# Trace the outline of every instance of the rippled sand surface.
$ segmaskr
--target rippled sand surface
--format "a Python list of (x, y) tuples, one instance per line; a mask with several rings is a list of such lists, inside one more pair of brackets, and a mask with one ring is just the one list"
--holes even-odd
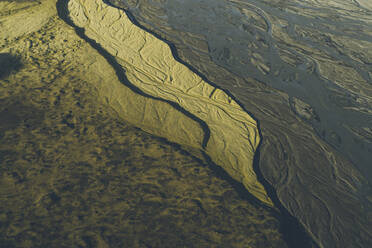
[(287, 247), (289, 231), (284, 229), (282, 218), (278, 213), (253, 201), (246, 190), (220, 169), (192, 155), (197, 154), (191, 147), (176, 145), (142, 130), (155, 132), (138, 117), (137, 104), (126, 110), (116, 99), (123, 99), (128, 102), (169, 109), (169, 113), (191, 126), (196, 124), (164, 102), (139, 95), (126, 87), (110, 64), (97, 50), (76, 34), (76, 30), (61, 20), (57, 13), (55, 0), (38, 1), (0, 1), (0, 155), (0, 247)]
[(260, 168), (264, 176), (275, 189), (280, 201), (292, 214), (298, 218), (321, 247), (369, 247), (372, 243), (371, 194), (371, 170), (370, 161), (372, 148), (370, 128), (372, 124), (371, 109), (371, 6), (368, 1), (293, 1), (217, 0), (187, 1), (109, 0), (112, 4), (127, 10), (139, 25), (172, 44), (174, 55), (214, 84), (229, 91), (237, 101), (259, 121), (262, 137), (260, 152)]

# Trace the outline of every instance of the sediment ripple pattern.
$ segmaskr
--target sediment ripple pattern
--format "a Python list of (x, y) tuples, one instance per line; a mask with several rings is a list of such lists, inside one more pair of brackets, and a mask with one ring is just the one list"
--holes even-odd
[[(221, 166), (235, 179), (243, 183), (250, 193), (268, 205), (272, 205), (263, 186), (258, 181), (252, 165), (255, 151), (259, 143), (260, 139), (256, 123), (241, 107), (224, 92), (210, 85), (182, 64), (175, 60), (168, 45), (135, 25), (130, 21), (125, 12), (107, 5), (101, 0), (90, 1), (82, 0), (71, 0), (68, 5), (71, 19), (75, 25), (84, 29), (85, 35), (96, 42), (116, 58), (117, 62), (121, 64), (126, 71), (126, 75), (130, 82), (147, 94), (177, 103), (182, 108), (204, 121), (210, 130), (210, 137), (205, 149), (206, 153), (210, 156), (213, 162)], [(161, 123), (162, 117), (157, 115), (157, 120)], [(192, 133), (193, 129), (188, 131)]]

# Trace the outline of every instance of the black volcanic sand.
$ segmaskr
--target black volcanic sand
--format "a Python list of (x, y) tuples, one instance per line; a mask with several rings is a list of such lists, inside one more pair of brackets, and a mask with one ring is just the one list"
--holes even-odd
[[(187, 1), (109, 0), (111, 4), (126, 10), (135, 23), (170, 44), (176, 57), (190, 68), (213, 84), (229, 91), (241, 105), (259, 121), (263, 139), (260, 149), (260, 169), (264, 177), (274, 188), (280, 201), (305, 227), (320, 247), (372, 247), (372, 196), (370, 184), (372, 173), (370, 162), (372, 150), (371, 133), (371, 66), (372, 58), (365, 44), (372, 44), (372, 29), (367, 24), (371, 11), (354, 2), (344, 7), (312, 7), (302, 3), (262, 1)], [(356, 37), (360, 38), (360, 45), (348, 42)]]

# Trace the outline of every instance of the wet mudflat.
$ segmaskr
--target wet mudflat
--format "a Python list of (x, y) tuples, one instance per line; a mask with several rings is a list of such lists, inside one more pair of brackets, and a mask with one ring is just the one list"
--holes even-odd
[(126, 9), (136, 23), (161, 38), (168, 41), (173, 48), (174, 55), (194, 70), (216, 85), (228, 90), (260, 123), (263, 138), (261, 148), (260, 168), (265, 178), (275, 189), (282, 204), (300, 220), (321, 247), (340, 247), (346, 244), (352, 247), (368, 247), (372, 242), (372, 238), (368, 230), (372, 227), (371, 212), (371, 173), (370, 160), (372, 148), (370, 128), (372, 124), (371, 109), (371, 7), (367, 1), (316, 1), (221, 1), (141, 1), (109, 0), (113, 5)]

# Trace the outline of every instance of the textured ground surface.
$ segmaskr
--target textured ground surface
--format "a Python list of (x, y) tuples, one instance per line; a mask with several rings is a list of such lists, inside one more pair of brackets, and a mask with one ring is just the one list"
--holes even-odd
[[(159, 32), (167, 34), (198, 54), (206, 51), (213, 62), (242, 77), (254, 78), (289, 94), (291, 107), (295, 113), (313, 125), (321, 137), (344, 153), (364, 172), (372, 179), (372, 171), (369, 159), (372, 148), (370, 127), (372, 123), (372, 71), (371, 67), (372, 59), (371, 47), (372, 43), (372, 9), (362, 2), (341, 0), (325, 1), (287, 1), (237, 0), (145, 1), (110, 1), (126, 3), (131, 6), (131, 12), (142, 22), (146, 23)], [(237, 88), (245, 88), (246, 84), (234, 83)]]
[[(127, 9), (141, 26), (174, 44), (174, 52), (184, 61), (203, 74), (207, 79), (232, 93), (243, 106), (259, 120), (263, 138), (261, 147), (260, 168), (264, 176), (274, 187), (282, 204), (305, 225), (316, 241), (323, 247), (371, 247), (371, 186), (356, 168), (360, 169), (367, 178), (371, 178), (370, 156), (372, 143), (370, 134), (371, 120), (371, 31), (371, 7), (368, 1), (211, 1), (166, 1), (146, 0), (126, 1), (111, 0), (114, 5)], [(268, 86), (283, 90), (278, 91)], [(265, 82), (266, 86), (257, 81)]]
[[(122, 10), (109, 6), (100, 0), (95, 1), (73, 0), (68, 3), (69, 16), (75, 25), (84, 29), (85, 35), (96, 42), (111, 54), (125, 70), (129, 81), (144, 92), (150, 95), (174, 102), (191, 114), (204, 121), (210, 131), (205, 150), (214, 162), (224, 168), (232, 177), (245, 185), (249, 192), (268, 205), (272, 205), (262, 185), (257, 181), (253, 166), (253, 157), (260, 140), (256, 123), (241, 107), (224, 92), (210, 85), (182, 64), (175, 60), (168, 45), (145, 31), (134, 25)], [(194, 132), (191, 128), (181, 130), (188, 135)], [(143, 113), (153, 116), (151, 112), (147, 113)], [(162, 117), (157, 117), (161, 122)]]
[(183, 127), (193, 129), (195, 136), (179, 136), (172, 138), (183, 143), (202, 144), (204, 132), (198, 122), (186, 116), (166, 102), (140, 95), (124, 86), (110, 63), (83, 39), (79, 38), (73, 29), (58, 17), (54, 0), (38, 1), (0, 1), (0, 123), (0, 247), (217, 247), (286, 247), (280, 228), (280, 216), (267, 208), (251, 203), (243, 186), (234, 184), (232, 179), (216, 168), (208, 166), (185, 151), (195, 152), (188, 148), (172, 144), (138, 129), (133, 124), (160, 136), (165, 135), (165, 129), (140, 114), (145, 108), (149, 113), (168, 112), (169, 122), (163, 121), (168, 133)]

